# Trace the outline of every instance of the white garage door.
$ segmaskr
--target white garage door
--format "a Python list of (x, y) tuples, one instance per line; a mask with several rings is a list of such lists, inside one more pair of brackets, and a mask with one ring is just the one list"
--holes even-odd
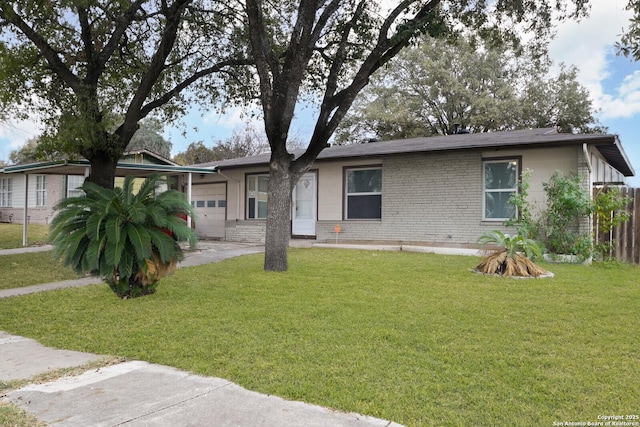
[(223, 239), (225, 235), (226, 203), (226, 183), (219, 183), (217, 184), (195, 185), (192, 188), (192, 205), (195, 209), (196, 215), (195, 221), (197, 234), (199, 238)]

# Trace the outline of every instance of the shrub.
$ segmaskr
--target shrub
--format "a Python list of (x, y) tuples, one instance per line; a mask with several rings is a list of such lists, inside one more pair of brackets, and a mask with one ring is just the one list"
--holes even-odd
[(591, 257), (592, 247), (592, 236), (588, 233), (579, 232), (579, 220), (589, 216), (592, 211), (592, 204), (589, 193), (582, 186), (582, 178), (575, 172), (565, 177), (560, 171), (556, 171), (551, 177), (549, 182), (542, 184), (547, 195), (547, 210), (540, 216), (539, 225), (543, 233), (546, 246), (550, 252), (558, 254), (573, 254), (585, 259)]
[(64, 264), (71, 267), (80, 274), (90, 274), (103, 277), (113, 291), (122, 299), (154, 293), (161, 278), (171, 273), (177, 263), (185, 257), (178, 241), (185, 240), (195, 243), (195, 234), (180, 216), (193, 214), (183, 194), (176, 191), (167, 191), (156, 195), (157, 187), (164, 181), (155, 174), (144, 180), (138, 191), (134, 192), (134, 177), (127, 177), (122, 188), (109, 190), (87, 182), (81, 187), (84, 192), (84, 196), (65, 199), (55, 207), (59, 212), (51, 222), (51, 236), (56, 255), (63, 260)]
[(535, 257), (539, 258), (542, 257), (542, 250), (538, 243), (533, 240), (520, 235), (511, 236), (498, 230), (495, 230), (482, 235), (477, 242), (484, 245), (492, 244), (501, 247), (489, 255), (476, 267), (477, 271), (489, 274), (497, 274), (506, 276), (537, 277), (549, 273), (535, 264), (529, 259)]
[(613, 258), (613, 252), (617, 241), (610, 236), (607, 240), (605, 235), (610, 233), (615, 227), (629, 220), (631, 216), (630, 212), (625, 209), (632, 202), (632, 198), (622, 196), (620, 189), (616, 187), (605, 187), (598, 189), (594, 198), (593, 207), (593, 211), (596, 221), (596, 241), (595, 252), (603, 261), (611, 261)]

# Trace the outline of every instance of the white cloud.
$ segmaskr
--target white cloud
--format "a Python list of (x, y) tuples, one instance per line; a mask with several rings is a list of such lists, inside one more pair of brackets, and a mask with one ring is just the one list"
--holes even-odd
[(602, 117), (606, 119), (611, 118), (628, 118), (632, 117), (636, 114), (640, 113), (640, 70), (626, 76), (620, 84), (615, 95), (605, 94), (601, 94), (600, 102), (605, 106), (602, 112)]
[(205, 115), (202, 120), (204, 125), (215, 126), (226, 128), (232, 130), (240, 128), (244, 128), (247, 124), (254, 123), (262, 123), (262, 120), (254, 114), (241, 107), (233, 107), (227, 109), (222, 113), (218, 111), (212, 111)]
[(604, 81), (612, 75), (612, 60), (615, 54), (614, 43), (618, 41), (623, 30), (627, 27), (632, 14), (625, 9), (628, 0), (593, 0), (589, 17), (579, 22), (566, 22), (560, 25), (556, 39), (550, 44), (550, 54), (556, 66), (562, 63), (569, 65), (575, 65), (578, 69), (578, 81), (590, 91), (594, 108), (601, 111), (602, 118), (630, 117), (640, 111), (640, 76), (636, 75), (626, 76), (617, 90), (612, 93), (608, 93), (603, 85)]
[(14, 121), (16, 120), (11, 120), (4, 122), (0, 121), (0, 160), (7, 160), (11, 151), (21, 148), (27, 140), (40, 134), (42, 131), (41, 125), (36, 122), (28, 120)]

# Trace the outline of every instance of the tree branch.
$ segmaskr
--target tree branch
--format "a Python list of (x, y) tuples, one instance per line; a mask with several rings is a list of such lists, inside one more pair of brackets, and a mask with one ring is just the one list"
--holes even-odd
[(135, 132), (137, 123), (142, 106), (165, 68), (165, 63), (175, 43), (183, 12), (186, 6), (191, 0), (176, 0), (171, 6), (166, 9), (166, 24), (158, 47), (153, 55), (150, 63), (126, 112), (124, 123), (119, 129), (119, 135), (122, 141), (127, 141)]
[(46, 41), (44, 37), (28, 25), (14, 10), (6, 1), (0, 1), (0, 17), (20, 30), (27, 38), (33, 42), (36, 47), (40, 52), (56, 75), (58, 75), (74, 92), (79, 93), (81, 88), (80, 81), (76, 75), (66, 66), (51, 45)]
[(153, 110), (165, 104), (178, 95), (189, 86), (202, 78), (215, 73), (223, 71), (226, 67), (239, 66), (245, 66), (252, 65), (254, 61), (247, 59), (239, 59), (237, 60), (231, 60), (223, 61), (209, 68), (199, 71), (177, 85), (173, 88), (154, 100), (144, 105), (140, 110), (138, 120), (144, 118)]

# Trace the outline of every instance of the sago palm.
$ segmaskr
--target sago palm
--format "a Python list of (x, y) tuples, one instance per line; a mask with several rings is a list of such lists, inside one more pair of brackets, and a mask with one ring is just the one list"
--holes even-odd
[(538, 266), (529, 259), (533, 257), (542, 258), (542, 250), (538, 243), (533, 240), (519, 235), (512, 236), (497, 230), (483, 234), (478, 241), (481, 244), (486, 245), (490, 244), (500, 247), (489, 255), (476, 267), (476, 271), (489, 274), (497, 274), (507, 276), (538, 277), (549, 273)]
[(144, 180), (137, 192), (134, 188), (134, 177), (126, 177), (122, 187), (109, 190), (87, 182), (81, 187), (86, 195), (64, 199), (56, 206), (57, 214), (51, 222), (51, 236), (57, 256), (62, 259), (63, 263), (81, 274), (90, 274), (102, 277), (120, 298), (129, 298), (154, 293), (159, 280), (174, 270), (178, 262), (185, 258), (178, 241), (187, 241), (195, 245), (195, 235), (182, 217), (186, 215), (192, 215), (192, 210), (183, 194), (174, 190), (166, 191), (156, 195), (157, 188), (164, 181), (155, 174)]

